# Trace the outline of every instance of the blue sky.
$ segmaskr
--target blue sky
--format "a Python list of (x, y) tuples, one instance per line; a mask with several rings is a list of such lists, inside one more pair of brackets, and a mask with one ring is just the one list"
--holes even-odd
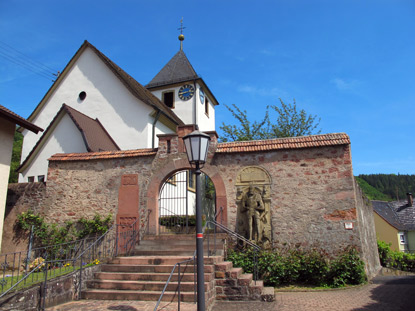
[(147, 84), (179, 49), (178, 28), (183, 16), (185, 29), (184, 50), (198, 74), (202, 76), (221, 104), (216, 111), (218, 133), (221, 122), (234, 122), (224, 105), (234, 104), (247, 111), (251, 120), (260, 120), (267, 105), (278, 104), (278, 98), (291, 103), (295, 97), (298, 107), (321, 118), (320, 126), (323, 133), (345, 132), (351, 137), (354, 174), (386, 173), (415, 174), (415, 0), (366, 0), (309, 1), (289, 0), (267, 1), (169, 1), (165, 0), (141, 1), (126, 0), (120, 1), (44, 1), (2, 0), (0, 4), (0, 104), (25, 117), (29, 116), (51, 85), (50, 79), (30, 71), (4, 58), (4, 53), (12, 47), (26, 56), (47, 66), (48, 77), (54, 71), (62, 70), (86, 39), (142, 84)]

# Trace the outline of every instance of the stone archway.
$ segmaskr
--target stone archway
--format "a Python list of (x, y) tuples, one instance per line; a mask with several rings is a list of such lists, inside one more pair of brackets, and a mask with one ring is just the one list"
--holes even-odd
[[(187, 159), (181, 159), (175, 159), (175, 161), (168, 161), (168, 164), (167, 164), (157, 171), (153, 173), (152, 177), (149, 183), (147, 194), (147, 210), (151, 211), (149, 217), (149, 227), (148, 232), (152, 235), (159, 235), (159, 229), (158, 223), (159, 215), (159, 209), (158, 202), (160, 188), (169, 176), (178, 171), (191, 169)], [(214, 185), (216, 193), (216, 206), (218, 211), (222, 207), (222, 212), (220, 216), (218, 216), (217, 221), (227, 226), (227, 203), (225, 185), (217, 169), (217, 168), (207, 165), (201, 170), (210, 178)]]

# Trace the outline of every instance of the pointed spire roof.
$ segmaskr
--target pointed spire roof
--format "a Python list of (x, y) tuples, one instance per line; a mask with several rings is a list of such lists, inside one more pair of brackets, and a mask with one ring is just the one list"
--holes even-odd
[(183, 50), (179, 50), (174, 56), (161, 70), (146, 86), (148, 88), (156, 87), (193, 80), (201, 78), (197, 74), (192, 66), (189, 61)]

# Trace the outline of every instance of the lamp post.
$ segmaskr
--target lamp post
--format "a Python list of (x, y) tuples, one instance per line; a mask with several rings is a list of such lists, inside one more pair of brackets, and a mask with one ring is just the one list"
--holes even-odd
[(204, 276), (203, 243), (201, 198), (200, 193), (200, 179), (201, 169), (206, 161), (209, 146), (210, 136), (197, 130), (183, 138), (188, 159), (191, 165), (195, 165), (196, 185), (196, 242), (197, 264), (197, 311), (205, 311), (205, 299)]

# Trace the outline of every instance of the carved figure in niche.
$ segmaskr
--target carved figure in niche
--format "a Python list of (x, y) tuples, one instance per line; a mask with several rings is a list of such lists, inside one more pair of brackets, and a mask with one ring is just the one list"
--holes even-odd
[(245, 212), (247, 214), (248, 230), (248, 239), (252, 241), (256, 241), (257, 242), (262, 240), (262, 227), (263, 217), (265, 213), (265, 209), (261, 194), (257, 193), (252, 185), (250, 185), (248, 190), (245, 194), (242, 199), (242, 212)]
[(270, 207), (271, 205), (271, 179), (267, 171), (260, 167), (252, 166), (243, 168), (237, 176), (236, 185), (236, 203), (238, 207), (237, 214), (236, 231), (256, 244), (261, 246), (267, 248), (272, 246), (272, 238), (271, 215)]

